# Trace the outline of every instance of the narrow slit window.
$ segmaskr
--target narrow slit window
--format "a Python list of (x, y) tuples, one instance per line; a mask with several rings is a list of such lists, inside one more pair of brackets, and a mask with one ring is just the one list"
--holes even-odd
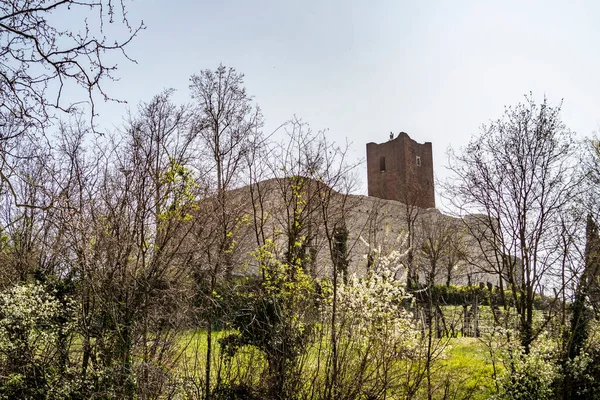
[(380, 172), (385, 172), (386, 170), (385, 159), (386, 158), (382, 156), (381, 158), (380, 156)]
[(421, 160), (420, 156), (416, 156), (416, 164), (417, 166), (421, 166)]

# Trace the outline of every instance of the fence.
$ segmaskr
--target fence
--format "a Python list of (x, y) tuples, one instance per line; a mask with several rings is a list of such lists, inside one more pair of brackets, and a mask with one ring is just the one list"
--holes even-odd
[[(472, 302), (459, 305), (428, 304), (417, 302), (411, 310), (416, 323), (424, 331), (428, 330), (430, 323), (437, 337), (478, 337), (484, 334), (492, 333), (500, 327), (517, 330), (519, 323), (519, 316), (513, 308), (504, 309), (496, 306), (481, 305), (476, 297)], [(551, 322), (544, 325), (546, 330), (558, 335), (561, 331), (561, 326), (558, 321), (552, 322), (550, 311), (537, 310), (534, 314), (534, 323), (540, 324), (550, 320)]]

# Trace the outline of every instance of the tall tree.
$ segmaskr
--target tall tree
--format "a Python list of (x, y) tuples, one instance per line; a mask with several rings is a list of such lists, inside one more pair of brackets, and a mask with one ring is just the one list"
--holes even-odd
[(208, 200), (217, 230), (212, 237), (211, 243), (205, 249), (202, 269), (207, 275), (209, 282), (206, 293), (208, 298), (209, 309), (207, 313), (207, 344), (205, 386), (206, 399), (210, 398), (211, 384), (212, 332), (215, 322), (214, 298), (217, 281), (222, 274), (230, 275), (233, 267), (229, 257), (235, 242), (234, 233), (244, 209), (238, 202), (231, 201), (227, 192), (241, 182), (250, 144), (255, 143), (255, 137), (259, 135), (262, 124), (262, 114), (244, 88), (244, 75), (231, 68), (220, 65), (216, 70), (204, 70), (198, 75), (193, 75), (190, 80), (191, 96), (195, 103), (195, 119), (192, 133), (199, 137), (207, 150), (207, 160), (208, 182), (214, 184), (212, 192), (214, 196)]
[(533, 327), (534, 297), (544, 284), (559, 272), (561, 251), (550, 238), (560, 229), (561, 215), (577, 197), (581, 180), (576, 173), (576, 162), (574, 158), (576, 146), (573, 135), (560, 120), (561, 106), (553, 107), (545, 100), (537, 105), (530, 94), (525, 102), (506, 109), (503, 117), (483, 127), (480, 135), (476, 137), (459, 153), (450, 152), (450, 168), (454, 175), (448, 186), (448, 196), (456, 208), (464, 213), (475, 213), (481, 236), (479, 243), (485, 253), (492, 253), (492, 267), (501, 279), (507, 280), (517, 310), (522, 344), (527, 353), (531, 343), (539, 332)]
[[(0, 193), (8, 192), (16, 201), (20, 175), (19, 165), (23, 146), (40, 147), (45, 144), (49, 127), (55, 125), (58, 117), (85, 115), (94, 130), (95, 104), (97, 99), (119, 101), (111, 96), (104, 88), (104, 84), (116, 78), (118, 54), (131, 61), (126, 52), (128, 45), (144, 27), (143, 23), (131, 25), (127, 15), (127, 0), (5, 0), (0, 3)], [(19, 201), (20, 206), (49, 207), (51, 203), (33, 205)], [(39, 156), (34, 151), (26, 157)], [(69, 23), (59, 23), (61, 19)], [(125, 34), (120, 30), (125, 27)]]
[[(188, 130), (189, 114), (186, 109), (174, 106), (170, 100), (170, 91), (166, 91), (140, 106), (126, 128), (123, 140), (116, 140), (108, 146), (112, 151), (100, 155), (96, 172), (99, 177), (96, 189), (82, 206), (82, 221), (76, 221), (71, 230), (81, 232), (75, 239), (77, 269), (82, 278), (81, 300), (85, 312), (81, 322), (84, 327), (83, 340), (90, 362), (95, 368), (98, 358), (103, 369), (111, 371), (111, 379), (103, 381), (106, 391), (115, 386), (119, 397), (132, 398), (139, 394), (143, 397), (151, 397), (156, 373), (154, 366), (159, 366), (168, 360), (168, 349), (172, 344), (173, 334), (185, 317), (175, 310), (179, 307), (186, 309), (188, 300), (189, 249), (184, 244), (196, 222), (192, 217), (197, 196), (190, 169), (185, 166), (190, 159), (191, 137)], [(83, 187), (84, 197), (92, 187)], [(91, 375), (94, 371), (92, 367), (85, 365)], [(139, 354), (139, 364), (134, 358), (134, 354)]]

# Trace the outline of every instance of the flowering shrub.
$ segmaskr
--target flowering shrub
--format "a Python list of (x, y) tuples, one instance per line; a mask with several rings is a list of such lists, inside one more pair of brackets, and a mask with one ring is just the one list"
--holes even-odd
[(27, 351), (34, 347), (45, 346), (51, 344), (55, 338), (57, 327), (53, 325), (53, 321), (61, 311), (61, 304), (40, 285), (34, 284), (14, 286), (7, 292), (0, 294), (0, 351), (5, 354), (15, 351)]
[[(381, 255), (381, 247), (374, 249), (373, 268), (365, 277), (360, 278), (355, 275), (351, 276), (347, 283), (340, 285), (338, 292), (338, 303), (342, 314), (353, 318), (353, 328), (362, 334), (372, 331), (391, 330), (388, 334), (393, 334), (398, 337), (404, 337), (407, 329), (413, 328), (409, 322), (409, 315), (401, 305), (402, 301), (409, 299), (410, 295), (406, 291), (406, 269), (403, 262), (409, 251), (402, 252), (396, 249), (385, 255)], [(405, 247), (406, 241), (401, 235), (399, 246), (401, 248)]]
[(38, 284), (25, 284), (15, 286), (0, 295), (0, 374), (6, 377), (0, 385), (0, 398), (23, 398), (54, 397), (64, 397), (64, 391), (74, 389), (61, 382), (65, 377), (61, 367), (58, 352), (59, 337), (64, 337), (73, 327), (73, 320), (68, 318), (66, 324), (58, 322), (60, 317), (72, 312), (72, 304), (63, 305), (52, 293), (47, 292), (43, 286)]
[(405, 284), (394, 278), (395, 272), (388, 268), (382, 267), (363, 278), (359, 278), (354, 275), (350, 277), (348, 283), (340, 285), (338, 296), (339, 313), (346, 318), (352, 318), (352, 328), (357, 336), (366, 338), (368, 341), (369, 332), (380, 332), (395, 338), (405, 338), (406, 331), (413, 328), (409, 321), (409, 316), (402, 306), (402, 301), (410, 297), (405, 290)]
[(508, 342), (503, 358), (506, 369), (500, 377), (500, 392), (497, 399), (524, 400), (542, 400), (555, 398), (553, 385), (560, 376), (560, 369), (558, 365), (559, 350), (557, 345), (547, 337), (541, 336), (532, 344), (529, 354), (525, 354), (523, 347), (515, 342)]
[[(364, 277), (351, 276), (347, 282), (339, 285), (337, 293), (337, 317), (336, 321), (339, 373), (336, 391), (336, 398), (376, 398), (393, 386), (398, 386), (402, 377), (398, 373), (403, 362), (410, 358), (416, 347), (418, 334), (411, 322), (411, 317), (402, 304), (412, 298), (406, 291), (405, 277), (400, 275), (406, 271), (403, 262), (408, 252), (394, 250), (385, 255), (381, 254), (381, 248), (377, 248), (372, 254), (373, 265), (370, 272)], [(401, 240), (397, 248), (405, 248), (405, 240)], [(331, 314), (332, 300), (327, 303)]]

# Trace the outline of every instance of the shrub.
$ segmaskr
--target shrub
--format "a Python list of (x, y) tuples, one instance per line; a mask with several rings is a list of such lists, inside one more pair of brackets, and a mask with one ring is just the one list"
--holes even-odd
[(5, 377), (0, 385), (0, 398), (60, 398), (69, 397), (67, 392), (77, 390), (78, 384), (64, 382), (70, 377), (65, 358), (60, 353), (66, 344), (62, 343), (74, 327), (73, 308), (71, 303), (63, 304), (40, 284), (21, 284), (13, 287), (0, 295), (0, 374)]
[(556, 345), (546, 337), (540, 336), (532, 345), (527, 355), (520, 343), (507, 343), (506, 350), (503, 359), (506, 368), (500, 377), (500, 391), (497, 399), (516, 400), (542, 400), (555, 398), (555, 383), (560, 377), (560, 370), (558, 362), (558, 350)]

